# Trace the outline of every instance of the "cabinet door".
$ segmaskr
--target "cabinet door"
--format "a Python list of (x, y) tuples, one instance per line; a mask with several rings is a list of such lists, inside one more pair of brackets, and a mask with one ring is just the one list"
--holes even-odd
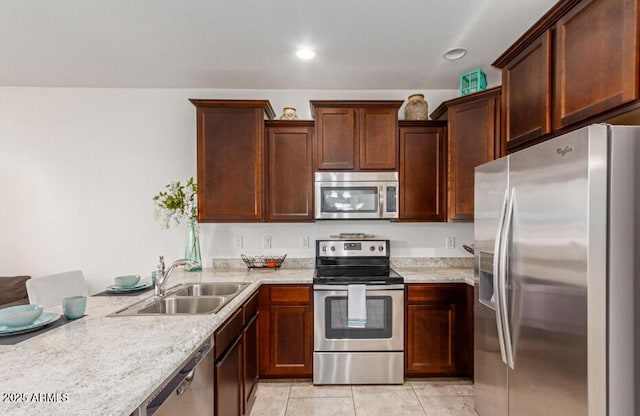
[(397, 130), (397, 108), (364, 108), (358, 109), (359, 119), (359, 169), (364, 170), (395, 170), (397, 167), (398, 151)]
[(260, 320), (259, 324), (260, 348), (259, 364), (261, 377), (312, 377), (313, 329), (313, 311), (311, 301), (311, 289), (309, 285), (273, 285), (260, 288)]
[(199, 107), (197, 111), (198, 145), (197, 157), (198, 173), (198, 217), (200, 222), (217, 221), (260, 221), (262, 217), (263, 159), (264, 109), (255, 108)]
[(242, 336), (239, 336), (227, 353), (215, 364), (214, 395), (215, 406), (214, 407), (214, 414), (217, 416), (240, 416), (242, 413), (242, 407), (241, 403), (242, 397), (242, 377), (241, 373), (242, 359)]
[(638, 13), (637, 0), (584, 0), (559, 20), (556, 26), (556, 64), (554, 102), (554, 128), (560, 128), (584, 120), (621, 104), (638, 99)]
[(474, 171), (475, 167), (492, 160), (499, 154), (499, 141), (500, 97), (495, 95), (475, 101), (450, 107), (448, 111), (448, 216), (449, 221), (472, 221), (474, 210)]
[(317, 127), (316, 150), (316, 168), (319, 170), (351, 170), (355, 169), (356, 142), (357, 136), (355, 110), (352, 108), (318, 108), (316, 111)]
[(468, 338), (466, 284), (455, 284), (420, 284), (408, 285), (407, 301), (406, 348), (405, 355), (406, 366), (405, 371), (408, 376), (465, 375), (468, 369), (468, 355), (474, 349)]
[(445, 149), (446, 128), (442, 127), (400, 127), (400, 183), (399, 220), (445, 221), (446, 156)]
[(267, 128), (268, 146), (268, 221), (313, 221), (314, 217), (313, 208), (313, 170), (312, 147), (312, 128), (308, 127), (271, 127)]
[(504, 122), (505, 140), (507, 144), (516, 144), (540, 137), (551, 132), (551, 30), (548, 30), (503, 68), (502, 73), (503, 84), (502, 89), (502, 99), (504, 115)]
[(244, 382), (243, 391), (244, 402), (243, 403), (243, 413), (248, 416), (255, 401), (259, 370), (258, 365), (258, 315), (255, 315), (252, 319), (246, 326), (243, 333), (243, 352), (244, 356), (243, 375)]

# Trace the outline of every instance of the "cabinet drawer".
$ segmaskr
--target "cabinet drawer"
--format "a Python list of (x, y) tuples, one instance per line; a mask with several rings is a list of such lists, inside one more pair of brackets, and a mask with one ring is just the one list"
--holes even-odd
[(306, 285), (275, 285), (270, 287), (270, 297), (271, 303), (282, 304), (309, 304), (311, 300), (311, 295), (310, 286)]
[(464, 284), (458, 283), (433, 283), (431, 284), (410, 284), (406, 286), (407, 294), (407, 302), (411, 304), (414, 303), (456, 303), (464, 301), (465, 292), (465, 288)]
[(216, 361), (220, 358), (229, 346), (241, 333), (243, 329), (243, 318), (242, 309), (240, 308), (224, 323), (222, 327), (215, 331), (214, 338), (214, 356)]
[(247, 300), (243, 306), (243, 324), (246, 325), (250, 322), (253, 317), (257, 313), (259, 304), (258, 299), (258, 292), (255, 292), (249, 300)]

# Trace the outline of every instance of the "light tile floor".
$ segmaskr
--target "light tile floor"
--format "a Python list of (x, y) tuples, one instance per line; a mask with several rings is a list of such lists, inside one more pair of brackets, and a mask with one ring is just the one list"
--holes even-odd
[(473, 385), (471, 381), (454, 379), (437, 380), (406, 381), (404, 385), (392, 386), (368, 386), (364, 385), (344, 386), (313, 386), (310, 381), (261, 381), (256, 394), (257, 398), (250, 416), (376, 416), (478, 416), (473, 407)]

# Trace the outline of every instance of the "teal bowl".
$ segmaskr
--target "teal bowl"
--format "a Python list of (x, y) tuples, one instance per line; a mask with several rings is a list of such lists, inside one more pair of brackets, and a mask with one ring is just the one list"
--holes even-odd
[(115, 277), (115, 285), (122, 288), (127, 288), (135, 286), (140, 280), (140, 276), (138, 275), (126, 275), (122, 276), (119, 276)]
[(10, 327), (18, 327), (30, 325), (43, 313), (43, 306), (36, 304), (30, 305), (22, 305), (5, 308), (0, 310), (0, 325), (4, 325)]

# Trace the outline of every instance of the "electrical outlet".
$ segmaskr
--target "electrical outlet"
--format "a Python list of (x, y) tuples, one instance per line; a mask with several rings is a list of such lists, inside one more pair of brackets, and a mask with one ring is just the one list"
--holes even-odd
[(455, 249), (455, 237), (446, 237), (446, 248), (449, 249)]
[(300, 248), (303, 249), (307, 249), (310, 247), (310, 243), (309, 236), (302, 236), (304, 237), (300, 237)]
[(233, 239), (233, 244), (234, 248), (238, 249), (242, 249), (243, 247), (243, 237), (241, 236), (234, 236)]
[(265, 249), (269, 249), (271, 248), (272, 242), (271, 236), (267, 235), (265, 235), (264, 237), (263, 235), (262, 246)]

